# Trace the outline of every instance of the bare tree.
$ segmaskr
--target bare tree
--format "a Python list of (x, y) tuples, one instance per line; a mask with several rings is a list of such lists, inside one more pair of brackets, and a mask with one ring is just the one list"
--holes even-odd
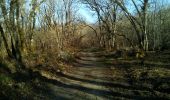
[[(21, 63), (23, 62), (22, 55), (23, 57), (24, 44), (26, 43), (25, 34), (26, 25), (24, 25), (25, 21), (24, 22), (24, 17), (27, 17), (24, 13), (26, 9), (24, 9), (24, 5), (26, 2), (22, 0), (11, 0), (8, 2), (5, 0), (1, 0), (0, 3), (0, 9), (1, 7), (3, 21), (1, 23), (0, 29), (1, 33), (7, 53), (10, 58), (14, 58), (17, 62)], [(32, 0), (33, 3), (34, 0)], [(42, 1), (39, 2), (43, 2), (43, 0)], [(32, 10), (35, 11), (35, 9)], [(32, 11), (29, 12), (32, 13)], [(34, 24), (33, 26), (35, 27)], [(39, 6), (38, 4), (37, 6)]]
[(118, 5), (114, 2), (113, 2), (110, 0), (97, 0), (99, 1), (95, 0), (82, 0), (83, 3), (88, 5), (91, 10), (95, 11), (98, 18), (99, 30), (99, 40), (101, 44), (101, 46), (108, 48), (110, 48), (110, 49), (116, 46), (115, 42), (116, 36), (116, 25), (117, 19)]
[(138, 15), (139, 16), (135, 16), (128, 10), (127, 5), (126, 7), (124, 1), (114, 0), (114, 2), (118, 4), (125, 13), (125, 14), (131, 23), (136, 33), (138, 41), (138, 45), (140, 49), (148, 50), (148, 41), (147, 26), (146, 28), (147, 24), (147, 15), (149, 0), (144, 0), (140, 1), (140, 4), (140, 6), (137, 5), (137, 3), (139, 3), (139, 2), (135, 2), (136, 1), (132, 0), (131, 1), (134, 6), (134, 8), (135, 8)]

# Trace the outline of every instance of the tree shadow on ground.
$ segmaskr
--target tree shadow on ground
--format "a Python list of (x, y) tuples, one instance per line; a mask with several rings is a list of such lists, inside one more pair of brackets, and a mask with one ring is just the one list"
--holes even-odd
[[(52, 84), (56, 86), (62, 87), (66, 89), (73, 89), (85, 92), (91, 94), (95, 95), (100, 97), (113, 99), (115, 97), (123, 97), (129, 99), (158, 99), (158, 97), (154, 96), (156, 97), (152, 96), (154, 97), (144, 96), (143, 96), (132, 94), (120, 93), (122, 92), (116, 91), (117, 92), (109, 90), (108, 91), (104, 90), (101, 90), (89, 88), (78, 85), (74, 85), (66, 84), (62, 82), (56, 80), (50, 79), (40, 76), (39, 78), (45, 82), (51, 83)], [(119, 84), (112, 84), (112, 86), (114, 85), (114, 87), (127, 88), (127, 89), (130, 87), (124, 86)], [(95, 82), (90, 82), (93, 83), (97, 83)], [(83, 81), (85, 80), (80, 80)], [(108, 85), (107, 83), (106, 85)]]
[[(15, 93), (15, 97), (12, 97), (14, 98), (10, 100), (18, 100), (16, 99), (21, 100), (69, 100), (69, 98), (58, 95), (56, 95), (54, 91), (50, 89), (50, 86), (46, 83), (49, 81), (45, 80), (45, 77), (41, 76), (42, 75), (38, 72), (34, 72), (30, 71), (26, 73), (21, 72), (11, 73), (10, 75), (15, 81), (15, 82), (12, 87), (14, 87), (12, 88), (16, 91)], [(25, 91), (24, 88), (22, 89), (23, 86), (25, 87), (29, 87), (30, 88), (29, 92), (31, 92), (27, 95), (28, 94), (22, 95), (22, 91)], [(9, 94), (9, 97), (5, 97), (8, 98), (7, 100), (11, 98)], [(22, 83), (24, 85), (22, 86), (21, 86)], [(1, 100), (1, 96), (0, 98)]]
[(120, 83), (116, 82), (112, 81), (114, 82), (102, 82), (86, 79), (80, 78), (71, 76), (61, 73), (60, 72), (60, 77), (63, 77), (68, 79), (73, 80), (84, 82), (92, 84), (104, 86), (108, 87), (113, 88), (117, 87), (131, 90), (139, 90), (148, 91), (152, 92), (153, 90), (149, 88), (145, 87), (137, 87), (127, 84), (129, 83), (121, 82), (123, 83), (119, 82)]
[[(36, 72), (31, 72), (31, 74), (29, 74), (29, 76), (22, 73), (14, 75), (17, 79), (18, 77), (20, 82), (24, 81), (27, 82), (28, 82), (34, 79), (39, 79), (40, 81), (40, 83), (44, 83), (44, 84), (40, 86), (34, 85), (34, 88), (35, 92), (40, 93), (45, 96), (50, 96), (50, 99), (54, 99), (55, 98), (59, 100), (61, 99), (63, 100), (67, 100), (69, 99), (63, 96), (65, 95), (60, 96), (55, 94), (56, 91), (55, 91), (50, 88), (45, 84), (51, 84), (54, 86), (61, 87), (65, 89), (66, 90), (68, 89), (80, 91), (90, 94), (107, 99), (121, 98), (132, 99), (144, 99), (142, 100), (151, 99), (166, 99), (166, 97), (161, 97), (157, 95), (155, 95), (152, 89), (143, 87), (136, 87), (131, 85), (127, 85), (119, 83), (109, 82), (100, 82), (93, 80), (84, 79), (67, 75), (66, 75), (62, 73), (54, 73), (60, 77), (66, 78), (70, 80), (74, 80), (91, 84), (99, 85), (109, 87), (114, 90), (108, 89), (108, 90), (95, 89), (87, 87), (82, 86), (77, 84), (73, 84), (65, 83), (61, 81), (56, 80), (47, 78), (41, 75), (40, 73)], [(147, 96), (145, 96), (139, 94), (135, 91), (147, 91), (151, 94)], [(125, 90), (129, 90), (135, 93), (132, 94), (131, 92), (130, 94), (125, 92), (115, 90), (114, 89), (116, 88), (120, 88), (120, 90), (125, 89)]]

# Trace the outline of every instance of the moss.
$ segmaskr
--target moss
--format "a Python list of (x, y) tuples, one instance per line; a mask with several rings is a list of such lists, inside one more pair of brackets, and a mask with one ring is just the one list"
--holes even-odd
[(13, 82), (12, 78), (7, 76), (3, 74), (0, 74), (0, 84), (3, 85), (11, 85)]
[(148, 71), (149, 72), (148, 77), (153, 78), (159, 78), (157, 77), (162, 78), (169, 76), (170, 76), (170, 70), (165, 68), (154, 68)]
[(1, 88), (0, 94), (1, 98), (6, 98), (11, 99), (12, 97), (16, 97), (15, 93), (17, 93), (13, 90), (15, 89), (12, 87), (14, 83), (14, 80), (8, 76), (4, 75), (5, 74), (0, 74), (0, 90)]

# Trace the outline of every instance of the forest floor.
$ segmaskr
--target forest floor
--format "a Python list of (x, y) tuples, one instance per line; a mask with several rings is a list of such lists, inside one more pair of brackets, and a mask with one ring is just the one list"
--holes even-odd
[[(152, 54), (144, 61), (144, 65), (141, 65), (139, 60), (133, 59), (134, 58), (124, 59), (120, 58), (106, 57), (102, 51), (92, 51), (88, 50), (84, 51), (78, 53), (75, 61), (70, 65), (71, 67), (65, 72), (61, 72), (51, 73), (41, 70), (41, 75), (37, 78), (30, 80), (25, 81), (17, 82), (15, 86), (17, 88), (28, 88), (22, 93), (26, 96), (20, 98), (40, 100), (99, 100), (113, 100), (117, 99), (119, 100), (126, 99), (124, 100), (135, 99), (140, 99), (144, 100), (155, 99), (161, 100), (166, 99), (170, 99), (170, 52), (162, 52), (158, 54)], [(26, 85), (21, 86), (25, 83)], [(0, 79), (3, 76), (1, 75)]]

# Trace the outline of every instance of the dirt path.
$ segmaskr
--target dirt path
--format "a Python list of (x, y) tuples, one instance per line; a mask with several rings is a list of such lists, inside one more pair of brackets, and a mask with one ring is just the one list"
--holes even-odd
[(73, 64), (73, 66), (70, 71), (66, 73), (59, 76), (55, 76), (52, 80), (49, 80), (49, 86), (53, 92), (53, 93), (55, 96), (54, 98), (58, 100), (62, 99), (77, 100), (109, 100), (113, 98), (112, 91), (111, 91), (109, 86), (112, 85), (112, 80), (111, 67), (105, 64), (105, 58), (98, 52), (81, 52), (80, 51), (79, 56)]
[[(104, 100), (111, 99), (112, 97), (112, 93), (109, 89), (108, 85), (112, 84), (111, 83), (111, 77), (112, 77), (110, 73), (110, 67), (105, 65), (104, 62), (104, 58), (100, 57), (98, 57), (98, 54), (85, 52), (81, 52), (79, 58), (77, 58), (73, 65), (75, 66), (67, 73), (54, 79), (62, 83), (60, 85), (56, 84), (58, 85), (51, 84), (52, 89), (53, 89), (56, 96), (60, 96), (66, 99), (79, 100)], [(59, 99), (61, 98), (57, 98), (55, 99)]]
[[(101, 52), (81, 52), (78, 54), (79, 56), (73, 64), (73, 66), (70, 71), (66, 73), (59, 76), (56, 76), (52, 79), (46, 80), (50, 83), (49, 85), (51, 92), (53, 95), (52, 99), (59, 100), (108, 100), (112, 100), (119, 99), (117, 100), (127, 99), (125, 100), (132, 99), (158, 99), (154, 91), (153, 92), (150, 88), (146, 88), (141, 86), (135, 86), (128, 80), (128, 76), (125, 76), (127, 72), (128, 71), (125, 72), (119, 68), (118, 68), (113, 65), (106, 64), (107, 59), (103, 56)], [(160, 95), (161, 93), (157, 94)]]

